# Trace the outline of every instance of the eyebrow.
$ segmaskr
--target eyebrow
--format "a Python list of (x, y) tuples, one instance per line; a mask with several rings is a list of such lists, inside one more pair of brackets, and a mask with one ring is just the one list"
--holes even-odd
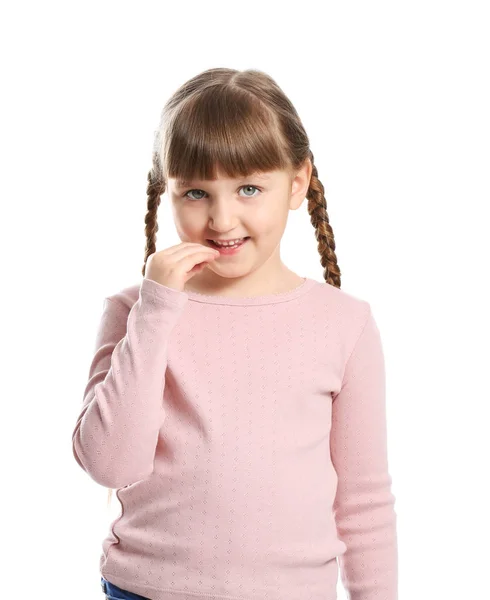
[[(257, 173), (251, 175), (247, 177), (235, 179), (236, 182), (243, 182), (253, 178), (258, 179), (266, 180), (270, 179), (270, 175)], [(176, 185), (179, 187), (187, 187), (191, 185), (192, 185), (193, 181), (180, 180), (176, 180)], [(198, 181), (197, 179), (196, 182)]]

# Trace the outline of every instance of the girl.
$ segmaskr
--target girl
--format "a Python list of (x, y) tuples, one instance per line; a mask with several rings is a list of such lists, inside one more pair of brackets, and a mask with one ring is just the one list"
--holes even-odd
[[(217, 68), (202, 72), (180, 87), (165, 105), (156, 137), (147, 190), (146, 249), (141, 281), (105, 298), (82, 408), (73, 433), (73, 453), (79, 465), (98, 483), (116, 491), (122, 509), (102, 545), (100, 561), (101, 583), (107, 598), (169, 600), (335, 600), (338, 572), (351, 600), (395, 600), (397, 596), (397, 545), (396, 516), (387, 456), (384, 359), (380, 336), (369, 302), (340, 290), (340, 276), (324, 193), (306, 132), (294, 107), (271, 77), (260, 71)], [(297, 275), (281, 262), (279, 247), (290, 210), (298, 209), (306, 197), (324, 271), (324, 282)], [(162, 193), (167, 191), (181, 243), (156, 252), (157, 211)]]

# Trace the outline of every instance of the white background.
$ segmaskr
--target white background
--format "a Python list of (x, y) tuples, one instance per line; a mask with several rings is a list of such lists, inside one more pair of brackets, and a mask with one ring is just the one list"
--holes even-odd
[[(145, 245), (146, 176), (151, 164), (152, 139), (165, 100), (186, 80), (208, 67), (257, 68), (270, 74), (296, 105), (310, 139), (334, 232), (343, 290), (370, 301), (382, 335), (386, 357), (389, 460), (398, 517), (400, 600), (481, 598), (487, 593), (490, 532), (488, 510), (489, 351), (488, 222), (490, 194), (490, 22), (487, 2), (464, 1), (276, 2), (84, 2), (5, 2), (0, 12), (1, 76), (1, 201), (3, 294), (2, 353), (2, 543), (4, 552), (2, 598), (101, 599), (98, 564), (101, 542), (119, 506), (114, 494), (111, 510), (106, 509), (107, 490), (91, 480), (72, 458), (71, 437), (81, 404), (104, 296), (140, 280)], [(322, 269), (305, 202), (299, 211), (292, 211), (280, 251), (284, 262), (298, 273), (322, 281)], [(158, 250), (178, 242), (166, 194), (159, 209)], [(339, 582), (339, 600), (346, 597)]]

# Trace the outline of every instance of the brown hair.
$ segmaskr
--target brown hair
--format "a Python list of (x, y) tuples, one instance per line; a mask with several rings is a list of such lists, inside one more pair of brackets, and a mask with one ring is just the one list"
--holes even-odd
[[(257, 172), (285, 169), (291, 174), (302, 166), (307, 159), (311, 160), (312, 172), (307, 195), (307, 206), (317, 241), (325, 281), (340, 289), (341, 275), (336, 256), (334, 235), (329, 220), (323, 185), (319, 179), (308, 137), (298, 114), (291, 102), (273, 79), (262, 71), (251, 69), (240, 71), (228, 68), (213, 68), (196, 75), (178, 88), (164, 106), (159, 126), (155, 133), (152, 167), (147, 176), (147, 212), (145, 218), (146, 245), (142, 273), (144, 277), (148, 257), (156, 251), (157, 211), (169, 176), (188, 181), (195, 179), (215, 179), (218, 168), (231, 178), (245, 177)], [(112, 492), (109, 488), (109, 503)]]

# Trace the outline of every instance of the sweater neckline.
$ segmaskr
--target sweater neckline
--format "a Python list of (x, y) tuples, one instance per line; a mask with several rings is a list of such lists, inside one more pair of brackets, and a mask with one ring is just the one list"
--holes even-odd
[(258, 305), (271, 304), (289, 301), (303, 295), (319, 282), (309, 277), (302, 277), (303, 280), (301, 284), (290, 290), (283, 292), (267, 294), (256, 296), (230, 297), (221, 295), (215, 295), (203, 294), (198, 292), (186, 291), (182, 292), (192, 301), (209, 304), (232, 305)]

